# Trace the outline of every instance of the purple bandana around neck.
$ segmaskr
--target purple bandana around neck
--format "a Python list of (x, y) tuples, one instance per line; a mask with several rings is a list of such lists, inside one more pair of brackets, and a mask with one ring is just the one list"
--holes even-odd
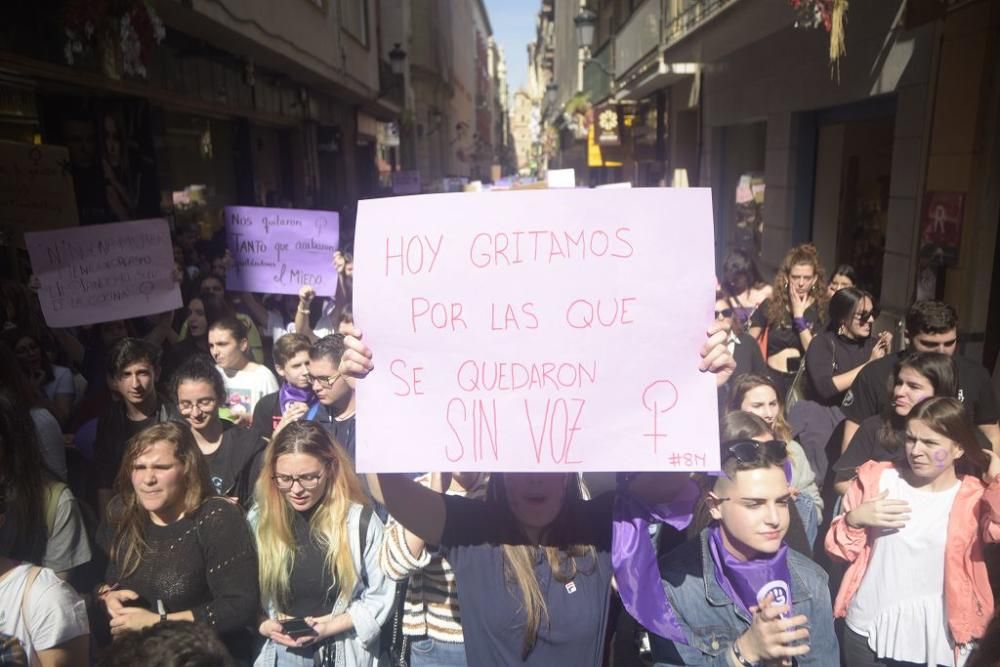
[[(790, 586), (791, 578), (787, 558), (788, 546), (783, 543), (777, 552), (769, 558), (761, 558), (748, 561), (740, 561), (727, 550), (724, 545), (720, 525), (715, 525), (709, 528), (708, 542), (714, 567), (716, 578), (728, 597), (750, 617), (750, 607), (758, 605), (769, 592), (774, 594), (776, 604), (791, 605), (790, 594)], [(768, 585), (780, 582), (784, 584), (784, 589), (779, 585)]]
[(670, 503), (658, 505), (651, 508), (626, 490), (624, 475), (620, 474), (613, 510), (612, 565), (621, 600), (629, 613), (648, 630), (666, 639), (687, 645), (688, 641), (667, 597), (662, 581), (653, 544), (649, 534), (649, 523), (656, 521), (666, 523), (681, 531), (691, 522), (695, 503), (699, 495), (699, 489), (693, 480), (687, 480), (687, 484)]
[(304, 402), (311, 408), (318, 400), (311, 388), (300, 388), (283, 381), (279, 391), (279, 401), (281, 413), (284, 414), (290, 402)]

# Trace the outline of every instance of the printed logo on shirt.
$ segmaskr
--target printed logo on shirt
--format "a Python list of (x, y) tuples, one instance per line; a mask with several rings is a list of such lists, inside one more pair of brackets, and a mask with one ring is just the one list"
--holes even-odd
[(853, 404), (854, 400), (854, 396), (852, 390), (848, 389), (842, 401), (842, 407), (849, 407)]
[(223, 487), (223, 478), (216, 476), (212, 476), (211, 479), (212, 484), (215, 488), (218, 495), (223, 495), (225, 490)]
[(765, 598), (769, 595), (771, 595), (773, 599), (773, 603), (777, 605), (785, 605), (788, 603), (785, 586), (781, 585), (782, 586), (774, 586), (766, 591), (761, 599)]
[(576, 586), (574, 582), (570, 581), (565, 584), (565, 588), (570, 595), (576, 591)]
[(963, 389), (959, 388), (957, 398), (959, 401), (964, 403), (964, 393)]

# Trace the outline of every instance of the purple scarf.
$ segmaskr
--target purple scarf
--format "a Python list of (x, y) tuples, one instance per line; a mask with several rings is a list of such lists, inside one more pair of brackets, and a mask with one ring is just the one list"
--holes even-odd
[(708, 541), (717, 580), (729, 598), (741, 608), (750, 617), (750, 607), (758, 606), (768, 593), (772, 593), (776, 604), (791, 605), (790, 594), (790, 584), (791, 578), (787, 560), (787, 545), (783, 543), (777, 552), (769, 558), (762, 558), (749, 561), (740, 561), (725, 548), (719, 524), (709, 528)]
[(654, 548), (648, 530), (649, 524), (654, 521), (666, 523), (681, 531), (691, 522), (694, 504), (699, 495), (699, 489), (691, 479), (672, 502), (650, 508), (626, 490), (624, 475), (619, 474), (613, 513), (612, 562), (615, 578), (623, 604), (629, 613), (648, 630), (666, 639), (687, 645), (688, 641), (667, 597), (662, 581)]
[(279, 402), (281, 414), (284, 414), (290, 402), (302, 402), (312, 407), (318, 400), (311, 388), (300, 388), (287, 382), (283, 382), (279, 391)]

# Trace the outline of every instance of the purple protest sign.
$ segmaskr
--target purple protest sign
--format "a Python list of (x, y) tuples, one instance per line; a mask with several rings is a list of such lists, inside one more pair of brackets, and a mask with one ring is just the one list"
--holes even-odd
[(312, 285), (320, 295), (333, 294), (338, 278), (331, 259), (339, 244), (339, 213), (325, 211), (245, 207), (225, 207), (227, 247), (235, 261), (227, 274), (227, 288), (232, 290), (282, 294), (296, 294), (303, 285)]

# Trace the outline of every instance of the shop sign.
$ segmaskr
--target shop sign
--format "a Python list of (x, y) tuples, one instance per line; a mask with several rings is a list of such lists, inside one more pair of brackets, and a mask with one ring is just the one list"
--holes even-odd
[(596, 135), (598, 145), (603, 146), (617, 146), (621, 144), (621, 128), (622, 120), (619, 107), (613, 106), (602, 106), (595, 109), (596, 127), (597, 130)]
[(957, 265), (959, 258), (965, 194), (959, 193), (930, 191), (925, 193), (920, 236), (920, 260), (933, 266), (945, 266), (952, 267)]

